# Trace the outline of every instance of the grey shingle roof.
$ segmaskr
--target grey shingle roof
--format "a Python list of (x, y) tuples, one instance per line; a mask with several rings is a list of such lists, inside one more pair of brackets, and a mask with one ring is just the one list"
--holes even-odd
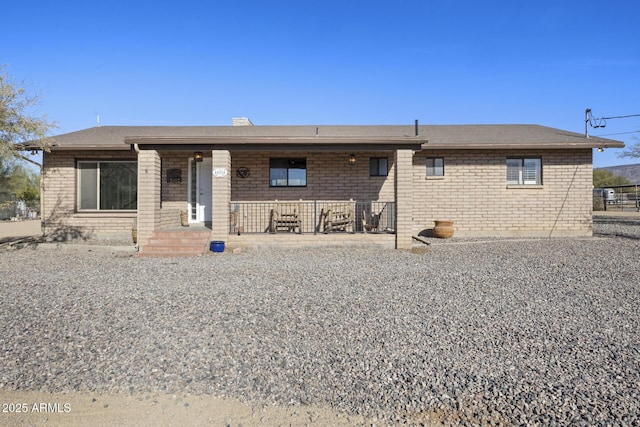
[(307, 145), (329, 144), (333, 146), (375, 145), (420, 147), (427, 150), (435, 149), (556, 148), (577, 148), (600, 147), (623, 148), (624, 144), (619, 141), (595, 137), (587, 138), (582, 134), (536, 125), (421, 125), (416, 138), (414, 126), (395, 126), (376, 125), (372, 126), (102, 126), (54, 136), (52, 150), (128, 150), (133, 143), (153, 145), (191, 146), (200, 144), (232, 146)]
[(587, 138), (583, 134), (537, 125), (429, 125), (425, 133), (429, 143), (422, 148), (428, 149), (441, 148), (461, 149), (484, 148), (594, 148), (600, 147), (623, 148), (625, 143), (615, 140), (593, 137)]

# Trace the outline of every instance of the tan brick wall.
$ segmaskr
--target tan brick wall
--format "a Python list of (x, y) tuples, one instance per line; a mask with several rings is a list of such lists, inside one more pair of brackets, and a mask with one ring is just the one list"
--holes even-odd
[[(214, 240), (220, 240), (226, 238), (229, 233), (229, 206), (231, 194), (231, 177), (233, 173), (231, 169), (231, 154), (226, 150), (215, 150), (211, 152), (212, 158), (212, 227), (211, 238)], [(222, 173), (215, 173), (217, 171)]]
[[(193, 156), (193, 152), (161, 152), (162, 176), (162, 209), (187, 210), (188, 204), (188, 188), (189, 166), (189, 156)], [(180, 169), (181, 173), (181, 182), (167, 182), (167, 169)]]
[(138, 230), (138, 244), (143, 247), (152, 236), (153, 231), (161, 227), (162, 219), (160, 202), (161, 186), (161, 160), (157, 151), (151, 150), (141, 150), (138, 156), (138, 220), (137, 224)]
[[(556, 150), (532, 151), (483, 151), (459, 150), (422, 152), (413, 154), (411, 186), (400, 184), (399, 198), (408, 188), (413, 200), (402, 204), (412, 207), (412, 234), (432, 227), (435, 219), (452, 219), (457, 235), (591, 235), (591, 196), (592, 182), (591, 149), (566, 151)], [(231, 188), (222, 182), (214, 180), (213, 191), (214, 216), (221, 220), (217, 228), (227, 227), (228, 201), (323, 200), (394, 201), (395, 197), (396, 162), (394, 153), (354, 152), (358, 160), (356, 165), (350, 166), (347, 161), (349, 153), (317, 152), (247, 152), (237, 151), (228, 156), (221, 152), (213, 167), (228, 167)], [(95, 153), (54, 152), (46, 154), (43, 161), (43, 214), (45, 233), (59, 232), (67, 237), (123, 237), (129, 235), (137, 213), (76, 212), (76, 160), (123, 159), (136, 159), (136, 155), (127, 151)], [(190, 152), (165, 152), (160, 158), (153, 155), (146, 167), (152, 169), (148, 179), (139, 183), (139, 200), (152, 194), (162, 194), (162, 206), (153, 206), (146, 219), (148, 225), (160, 228), (178, 225), (178, 211), (186, 209), (188, 197), (188, 159)], [(307, 159), (307, 188), (269, 188), (269, 158), (300, 157)], [(538, 188), (506, 188), (506, 156), (542, 157), (543, 185)], [(425, 179), (425, 157), (445, 157), (445, 175), (443, 179)], [(369, 177), (369, 157), (387, 157), (389, 162), (389, 177)], [(166, 183), (166, 170), (180, 168), (181, 183)], [(235, 172), (238, 167), (250, 168), (250, 177), (244, 179), (237, 177)], [(218, 201), (225, 213), (215, 211)], [(398, 221), (405, 221), (400, 214)]]
[[(567, 151), (555, 150), (533, 151), (432, 151), (417, 153), (414, 157), (414, 232), (432, 228), (434, 220), (446, 219), (453, 220), (457, 235), (553, 236), (566, 235), (590, 235), (592, 228), (592, 182), (591, 149), (582, 149)], [(508, 187), (506, 183), (506, 157), (541, 157), (543, 184), (538, 187)], [(444, 157), (445, 176), (441, 179), (426, 179), (426, 157)]]
[(397, 167), (395, 175), (396, 205), (396, 249), (410, 249), (412, 245), (414, 200), (413, 195), (413, 171), (412, 166), (413, 154), (413, 150), (396, 150), (395, 163)]
[[(395, 170), (393, 153), (375, 153), (355, 152), (357, 163), (353, 166), (348, 164), (349, 153), (317, 152), (271, 152), (267, 153), (255, 152), (233, 152), (231, 160), (231, 201), (240, 201), (299, 200), (347, 200), (351, 199), (361, 201), (394, 201), (394, 176)], [(269, 158), (307, 158), (307, 186), (303, 188), (269, 187)], [(369, 161), (370, 157), (387, 157), (389, 164), (389, 177), (369, 177)], [(235, 172), (238, 167), (246, 167), (250, 169), (250, 177), (242, 179), (236, 176)]]
[(166, 208), (162, 208), (160, 212), (161, 214), (160, 222), (159, 227), (160, 229), (179, 228), (181, 225), (180, 210), (176, 209)]
[(136, 220), (136, 212), (115, 213), (103, 212), (77, 212), (76, 190), (77, 184), (76, 161), (81, 160), (99, 160), (103, 159), (136, 160), (136, 155), (129, 152), (89, 153), (59, 152), (52, 152), (45, 155), (43, 159), (42, 207), (43, 228), (46, 235), (51, 235), (62, 239), (87, 238), (131, 238), (131, 229)]
[[(392, 202), (395, 198), (394, 181), (395, 167), (393, 152), (353, 152), (357, 160), (355, 166), (348, 163), (350, 152), (231, 152), (232, 169), (231, 200), (235, 202), (272, 202), (276, 199), (280, 201), (305, 201), (301, 207), (304, 232), (312, 232), (319, 224), (323, 208), (338, 201), (371, 201)], [(269, 158), (305, 158), (307, 167), (307, 187), (269, 187)], [(249, 206), (239, 206), (243, 216), (239, 223), (248, 224), (248, 228), (254, 231), (268, 229), (272, 203), (259, 205)], [(370, 157), (387, 157), (389, 172), (387, 177), (369, 177)], [(250, 169), (250, 175), (247, 179), (238, 177), (235, 172), (240, 166)], [(354, 212), (357, 222), (363, 212)], [(313, 205), (314, 200), (319, 202), (317, 206)]]

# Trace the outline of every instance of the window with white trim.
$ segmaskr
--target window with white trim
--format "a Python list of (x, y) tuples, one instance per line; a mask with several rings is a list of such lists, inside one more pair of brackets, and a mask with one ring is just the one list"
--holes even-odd
[(77, 208), (81, 211), (128, 211), (137, 209), (137, 161), (78, 161), (77, 166), (78, 179), (77, 188)]
[(541, 158), (506, 158), (507, 173), (506, 178), (508, 185), (542, 185), (542, 163)]
[(426, 177), (440, 177), (444, 176), (444, 158), (426, 158)]

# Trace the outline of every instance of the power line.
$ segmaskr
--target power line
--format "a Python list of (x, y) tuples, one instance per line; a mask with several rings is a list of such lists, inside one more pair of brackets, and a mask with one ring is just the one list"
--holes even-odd
[(608, 136), (623, 135), (628, 134), (639, 133), (640, 131), (640, 130), (638, 130), (634, 131), (624, 132), (607, 134), (597, 135), (592, 135), (597, 137)]
[(615, 116), (609, 117), (605, 117), (601, 118), (604, 120), (613, 119), (623, 118), (636, 117), (640, 117), (640, 114), (631, 114), (633, 115)]
[(589, 138), (588, 131), (588, 126), (591, 126), (593, 128), (602, 128), (606, 127), (607, 120), (614, 119), (636, 117), (640, 117), (640, 114), (633, 114), (620, 116), (602, 117), (598, 118), (594, 117), (590, 108), (587, 108), (585, 112), (585, 137)]

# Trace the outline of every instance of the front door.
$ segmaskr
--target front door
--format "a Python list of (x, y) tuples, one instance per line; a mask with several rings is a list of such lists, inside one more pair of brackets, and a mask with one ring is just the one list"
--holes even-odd
[(212, 165), (211, 158), (206, 157), (200, 162), (196, 162), (192, 157), (189, 161), (189, 223), (210, 223), (212, 216)]

